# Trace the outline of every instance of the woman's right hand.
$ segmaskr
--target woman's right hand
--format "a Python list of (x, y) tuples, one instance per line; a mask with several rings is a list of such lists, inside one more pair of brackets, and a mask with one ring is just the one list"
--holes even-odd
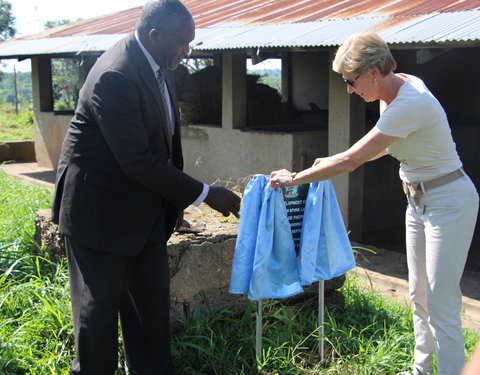
[(293, 174), (289, 171), (286, 169), (281, 169), (283, 170), (272, 171), (270, 175), (270, 184), (273, 189), (277, 190), (281, 187), (284, 186), (288, 186), (292, 185)]

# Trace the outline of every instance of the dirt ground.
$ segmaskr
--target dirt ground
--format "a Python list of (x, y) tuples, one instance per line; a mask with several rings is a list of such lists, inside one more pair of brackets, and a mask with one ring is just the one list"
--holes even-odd
[[(382, 247), (373, 246), (366, 243), (353, 245), (367, 248), (373, 250), (373, 253), (358, 249), (357, 267), (350, 272), (357, 274), (359, 279), (363, 281), (365, 288), (373, 288), (379, 292), (385, 297), (409, 305), (408, 290), (408, 277), (406, 256), (402, 248), (396, 241), (390, 248), (383, 243)], [(463, 295), (463, 303), (462, 316), (464, 327), (480, 330), (480, 272), (466, 268), (461, 281), (461, 287)], [(235, 221), (225, 219), (219, 214), (202, 204), (199, 208), (191, 206), (186, 210), (186, 219), (192, 224), (182, 229), (187, 232), (197, 232), (199, 236), (208, 226), (208, 232), (228, 232), (235, 231), (238, 225)], [(36, 184), (53, 190), (54, 172), (45, 168), (40, 168), (34, 163), (18, 163), (14, 164), (5, 164), (0, 166), (7, 174), (20, 178), (27, 182)]]
[[(357, 256), (357, 266), (354, 272), (363, 280), (366, 288), (373, 288), (379, 292), (385, 297), (407, 305), (409, 304), (408, 287), (408, 276), (406, 255), (397, 251), (393, 251), (364, 244), (353, 244), (372, 249), (375, 253), (359, 250), (359, 256)], [(464, 327), (480, 331), (480, 273), (470, 270), (465, 270), (461, 282), (461, 287), (463, 298), (462, 318)]]

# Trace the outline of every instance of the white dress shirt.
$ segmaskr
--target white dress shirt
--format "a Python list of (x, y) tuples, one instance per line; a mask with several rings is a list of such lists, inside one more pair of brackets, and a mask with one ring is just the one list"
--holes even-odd
[[(135, 31), (135, 37), (140, 47), (151, 67), (155, 76), (160, 67), (155, 61), (151, 55), (148, 51), (143, 45), (139, 39), (137, 31)], [(168, 112), (168, 114), (170, 117), (170, 123), (172, 127), (172, 135), (175, 134), (175, 121), (172, 108), (170, 97), (168, 91), (167, 85), (165, 85), (165, 95)], [(208, 194), (209, 190), (209, 185), (203, 183), (203, 190), (199, 196), (192, 204), (196, 206), (200, 205), (205, 199)]]

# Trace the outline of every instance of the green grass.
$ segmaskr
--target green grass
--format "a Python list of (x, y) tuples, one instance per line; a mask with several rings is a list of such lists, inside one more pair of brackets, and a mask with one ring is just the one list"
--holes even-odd
[[(317, 325), (318, 313), (316, 296), (296, 303), (277, 300), (265, 300), (263, 312), (263, 360), (258, 364), (255, 357), (255, 303), (249, 303), (241, 312), (228, 309), (213, 314), (207, 307), (198, 308), (184, 320), (182, 331), (173, 336), (172, 347), (178, 375), (297, 375), (394, 374), (409, 367), (412, 356), (414, 338), (409, 308), (382, 299), (375, 292), (363, 290), (355, 278), (349, 276), (342, 290), (345, 300), (342, 305), (328, 305), (325, 312), (325, 365), (319, 362)], [(71, 317), (68, 289), (68, 273), (65, 259), (57, 261), (32, 253), (35, 211), (49, 207), (51, 192), (25, 184), (0, 172), (0, 330), (0, 375), (66, 375), (74, 355)], [(480, 335), (466, 330), (466, 347), (471, 352)], [(125, 364), (121, 359), (117, 375), (126, 375)]]
[[(346, 303), (342, 306), (329, 305), (326, 310), (325, 325), (325, 351), (326, 365), (321, 365), (318, 350), (318, 308), (316, 296), (294, 304), (277, 300), (266, 301), (263, 312), (263, 360), (260, 364), (260, 373), (265, 374), (389, 374), (393, 374), (407, 367), (410, 361), (413, 344), (413, 335), (410, 320), (410, 311), (404, 307), (386, 302), (373, 293), (363, 293), (350, 277), (342, 289)], [(218, 314), (205, 315), (197, 311), (194, 316), (186, 320), (183, 335), (175, 337), (175, 346), (178, 355), (179, 374), (254, 374), (258, 372), (255, 363), (255, 321), (254, 304), (250, 303), (242, 314), (227, 310), (223, 311)]]
[(16, 115), (15, 108), (8, 105), (3, 105), (0, 109), (0, 143), (4, 142), (20, 140), (34, 140), (34, 118), (32, 110), (19, 109), (19, 113)]
[[(263, 318), (263, 359), (257, 370), (255, 354), (255, 304), (250, 302), (242, 313), (226, 310), (213, 314), (199, 309), (185, 320), (183, 333), (174, 337), (174, 351), (176, 358), (178, 374), (183, 375), (231, 374), (246, 375), (254, 374), (273, 375), (317, 375), (321, 374), (338, 375), (352, 374), (359, 375), (380, 375), (395, 374), (406, 369), (411, 365), (414, 341), (411, 313), (407, 307), (382, 299), (376, 292), (363, 290), (354, 276), (350, 275), (341, 290), (345, 299), (344, 305), (327, 305), (325, 312), (325, 364), (321, 364), (318, 352), (318, 302), (316, 297), (309, 298), (297, 304), (278, 300), (264, 301)], [(466, 344), (469, 353), (473, 349), (480, 334), (465, 330)]]
[(0, 336), (4, 339), (0, 343), (0, 374), (63, 374), (68, 367), (73, 353), (73, 342), (68, 291), (68, 278), (64, 262), (56, 265), (43, 258), (33, 256), (23, 260), (27, 263), (17, 270), (14, 277), (6, 277), (0, 283), (0, 294), (1, 298), (0, 311), (1, 316), (6, 317), (0, 325)]
[(9, 177), (2, 171), (0, 171), (0, 269), (5, 267), (14, 261), (20, 260), (22, 257), (31, 255), (30, 250), (35, 227), (34, 222), (36, 211), (42, 208), (47, 208), (51, 206), (51, 192), (32, 185), (28, 185), (14, 178)]
[[(62, 321), (69, 325), (68, 313), (64, 313), (64, 307), (68, 302), (64, 265), (58, 265), (47, 259), (37, 256), (33, 252), (34, 219), (37, 210), (51, 206), (51, 192), (45, 189), (25, 184), (18, 180), (8, 176), (0, 170), (0, 339), (0, 374), (55, 374), (53, 362), (63, 357), (47, 355), (52, 352), (51, 346), (64, 345), (68, 340), (56, 340), (57, 335), (66, 335), (60, 326)], [(37, 372), (37, 368), (42, 368), (42, 372)]]

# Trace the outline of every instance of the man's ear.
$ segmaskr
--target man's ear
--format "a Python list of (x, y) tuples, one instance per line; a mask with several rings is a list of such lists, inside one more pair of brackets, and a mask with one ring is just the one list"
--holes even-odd
[(162, 38), (162, 32), (157, 29), (151, 29), (148, 34), (148, 38), (151, 44), (157, 44)]

